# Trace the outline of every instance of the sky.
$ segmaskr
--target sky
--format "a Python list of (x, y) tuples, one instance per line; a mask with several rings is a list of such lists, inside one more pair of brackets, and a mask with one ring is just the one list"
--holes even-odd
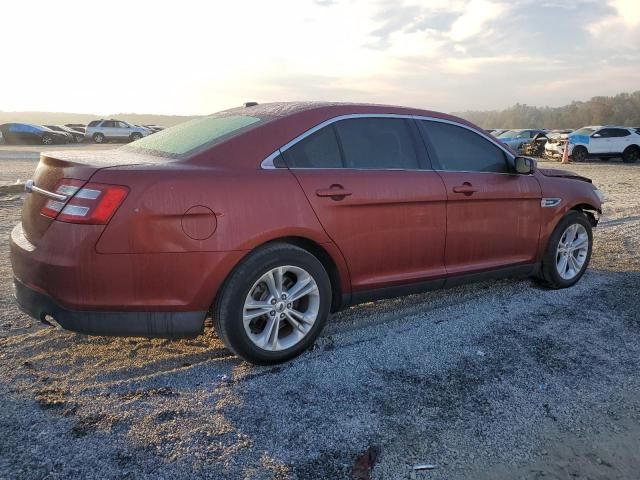
[(235, 0), (231, 1), (201, 0), (104, 0), (96, 3), (83, 0), (3, 1), (0, 8), (0, 111), (57, 111), (87, 113), (117, 113), (206, 114), (252, 101), (328, 100), (398, 104), (451, 112), (505, 108), (516, 103), (557, 106), (576, 100), (640, 89), (640, 0), (510, 0), (432, 0), (428, 1), (392, 0)]

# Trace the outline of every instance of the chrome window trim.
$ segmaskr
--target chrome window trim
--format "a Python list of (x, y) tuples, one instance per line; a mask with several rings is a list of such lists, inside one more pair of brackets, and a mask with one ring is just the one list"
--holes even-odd
[[(372, 113), (370, 114), (350, 114), (340, 115), (324, 121), (317, 125), (307, 130), (272, 153), (261, 162), (261, 169), (275, 169), (279, 168), (274, 165), (273, 160), (279, 155), (285, 152), (293, 146), (319, 130), (327, 126), (342, 120), (364, 118), (393, 118), (415, 120), (423, 120), (440, 122), (464, 128), (482, 137), (503, 151), (512, 162), (515, 156), (500, 143), (490, 136), (475, 129), (461, 123), (441, 118), (418, 115), (400, 114), (384, 114)], [(465, 173), (460, 171), (446, 170), (404, 169), (373, 169), (343, 168), (340, 170), (363, 170), (386, 171), (437, 171), (456, 172)], [(292, 167), (291, 170), (327, 170), (327, 168), (313, 167), (314, 168), (296, 167)], [(488, 172), (482, 172), (470, 171), (469, 173), (488, 173), (506, 175), (515, 175), (512, 173)]]

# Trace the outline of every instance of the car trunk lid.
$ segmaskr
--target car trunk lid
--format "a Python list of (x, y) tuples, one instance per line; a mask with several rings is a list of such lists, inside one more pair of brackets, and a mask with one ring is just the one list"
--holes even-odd
[(42, 214), (42, 209), (53, 196), (46, 193), (56, 194), (56, 187), (63, 178), (78, 180), (85, 184), (98, 170), (110, 167), (146, 163), (151, 163), (168, 160), (155, 158), (149, 155), (143, 155), (130, 152), (125, 153), (119, 149), (99, 151), (66, 151), (42, 153), (32, 181), (27, 183), (27, 194), (22, 212), (22, 226), (25, 238), (36, 246), (54, 219)]

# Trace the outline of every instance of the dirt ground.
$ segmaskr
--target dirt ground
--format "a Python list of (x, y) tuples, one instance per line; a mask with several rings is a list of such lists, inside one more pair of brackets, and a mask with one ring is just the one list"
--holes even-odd
[[(286, 365), (255, 368), (230, 355), (209, 327), (204, 337), (183, 341), (88, 337), (47, 327), (19, 312), (12, 300), (12, 278), (8, 256), (8, 234), (20, 217), (21, 189), (8, 184), (31, 177), (37, 161), (32, 153), (0, 151), (0, 461), (0, 479), (121, 479), (125, 478), (182, 479), (368, 479), (519, 479), (636, 479), (640, 470), (640, 233), (640, 166), (613, 162), (572, 165), (567, 168), (591, 178), (607, 197), (604, 215), (597, 230), (591, 267), (576, 287), (560, 291), (543, 290), (530, 280), (502, 280), (358, 306), (332, 316), (322, 337), (310, 351)], [(435, 464), (434, 470), (414, 471), (414, 464)]]

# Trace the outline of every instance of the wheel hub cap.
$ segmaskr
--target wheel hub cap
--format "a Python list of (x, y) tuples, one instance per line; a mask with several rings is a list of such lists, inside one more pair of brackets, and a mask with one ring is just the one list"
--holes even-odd
[(309, 273), (300, 267), (292, 266), (280, 266), (272, 269), (265, 273), (254, 283), (245, 300), (243, 311), (243, 325), (248, 338), (257, 346), (262, 349), (272, 351), (284, 350), (292, 347), (304, 339), (313, 326), (318, 316), (320, 305), (320, 298), (317, 283)]
[(572, 224), (561, 234), (556, 253), (556, 268), (559, 275), (566, 280), (570, 280), (576, 277), (582, 270), (587, 258), (589, 243), (589, 239), (588, 234), (584, 226), (580, 224)]

